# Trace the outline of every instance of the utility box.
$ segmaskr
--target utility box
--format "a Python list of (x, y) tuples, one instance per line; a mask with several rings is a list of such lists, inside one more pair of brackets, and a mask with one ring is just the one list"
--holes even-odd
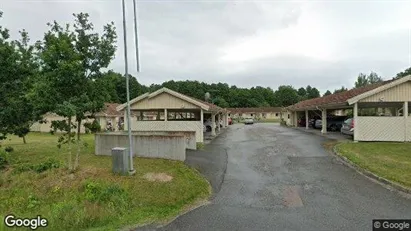
[(115, 173), (123, 175), (127, 175), (129, 171), (129, 162), (128, 149), (126, 148), (118, 147), (114, 147), (116, 148), (112, 148), (112, 169), (113, 173)]

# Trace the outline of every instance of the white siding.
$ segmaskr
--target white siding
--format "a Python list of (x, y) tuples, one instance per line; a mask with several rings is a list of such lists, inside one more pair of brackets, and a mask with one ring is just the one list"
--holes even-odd
[[(358, 116), (355, 122), (356, 136), (357, 134), (356, 140), (361, 141), (398, 141), (402, 142), (405, 141), (405, 124), (404, 117), (364, 117)], [(410, 121), (407, 122), (410, 123)]]
[[(182, 131), (195, 131), (196, 135), (196, 142), (203, 142), (203, 123), (200, 121), (137, 121), (135, 117), (131, 117), (130, 119), (132, 124), (131, 129), (135, 131), (177, 131), (175, 132)], [(125, 125), (125, 130), (127, 130), (127, 122)]]
[(152, 98), (146, 98), (131, 105), (131, 109), (139, 109), (143, 110), (158, 109), (166, 109), (164, 108), (171, 109), (199, 109), (199, 107), (193, 104), (176, 97), (167, 93), (163, 93), (161, 94), (156, 96)]
[(404, 83), (396, 86), (378, 93), (374, 95), (368, 97), (364, 99), (360, 100), (360, 102), (380, 102), (380, 99), (385, 102), (398, 102), (411, 101), (411, 82), (406, 82)]
[(407, 119), (407, 124), (408, 122), (407, 127), (407, 141), (411, 142), (411, 119), (409, 116)]

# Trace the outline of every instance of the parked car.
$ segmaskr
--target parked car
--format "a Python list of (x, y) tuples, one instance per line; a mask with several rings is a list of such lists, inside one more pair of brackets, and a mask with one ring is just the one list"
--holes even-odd
[[(344, 121), (346, 118), (347, 117), (336, 116), (334, 117), (328, 117), (327, 120), (327, 130), (332, 131), (340, 131), (344, 122)], [(320, 119), (316, 120), (315, 119), (314, 128), (321, 129), (322, 127), (322, 120)]]
[(345, 120), (340, 131), (341, 131), (342, 134), (344, 134), (352, 136), (354, 135), (354, 119), (352, 118), (348, 118), (350, 119)]
[(309, 127), (315, 128), (315, 121), (319, 119), (321, 119), (321, 117), (319, 116), (315, 116), (310, 119), (309, 120)]
[(253, 118), (246, 118), (244, 121), (245, 124), (253, 124), (254, 122)]
[(298, 119), (297, 124), (298, 122), (298, 126), (303, 127), (307, 126), (306, 125), (306, 122), (305, 117), (300, 117), (302, 118)]
[[(208, 118), (205, 122), (204, 120), (203, 127), (203, 131), (208, 132), (210, 132), (212, 129), (212, 122), (211, 117), (209, 120)], [(220, 120), (220, 128), (223, 127), (223, 120)], [(216, 120), (215, 128), (217, 128), (217, 123), (218, 123)]]

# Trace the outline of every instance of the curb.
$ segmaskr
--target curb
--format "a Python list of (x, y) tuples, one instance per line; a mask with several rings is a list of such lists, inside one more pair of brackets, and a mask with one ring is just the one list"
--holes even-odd
[(336, 149), (339, 144), (336, 144), (332, 149), (332, 154), (342, 163), (346, 166), (350, 168), (355, 170), (356, 172), (381, 185), (387, 189), (391, 191), (395, 191), (410, 199), (411, 199), (411, 188), (408, 188), (387, 179), (379, 176), (359, 166), (344, 156), (340, 155)]

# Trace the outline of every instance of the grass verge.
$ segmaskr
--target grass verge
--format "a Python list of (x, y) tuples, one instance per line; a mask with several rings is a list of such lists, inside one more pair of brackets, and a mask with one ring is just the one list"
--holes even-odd
[(353, 143), (341, 143), (336, 146), (336, 150), (340, 155), (344, 156), (358, 166), (386, 179), (397, 183), (408, 188), (411, 188), (411, 157), (410, 153), (411, 147), (410, 143), (369, 142)]
[[(116, 176), (111, 173), (111, 157), (93, 155), (94, 141), (93, 135), (83, 135), (82, 138), (88, 145), (82, 148), (82, 153), (80, 157), (80, 169), (71, 175), (64, 166), (67, 156), (67, 148), (65, 147), (60, 151), (57, 147), (57, 137), (50, 134), (31, 133), (27, 138), (27, 144), (23, 144), (20, 138), (14, 137), (2, 142), (2, 149), (7, 146), (12, 146), (14, 150), (8, 155), (8, 166), (0, 172), (0, 215), (13, 214), (19, 217), (35, 217), (39, 215), (48, 219), (48, 230), (115, 230), (119, 228), (169, 220), (191, 205), (207, 199), (211, 193), (210, 185), (198, 172), (179, 161), (174, 161), (159, 159), (135, 158), (134, 163), (136, 174), (132, 176)], [(150, 181), (143, 176), (148, 173), (163, 173), (173, 178), (170, 182)], [(4, 224), (0, 222), (0, 230), (5, 229)]]

